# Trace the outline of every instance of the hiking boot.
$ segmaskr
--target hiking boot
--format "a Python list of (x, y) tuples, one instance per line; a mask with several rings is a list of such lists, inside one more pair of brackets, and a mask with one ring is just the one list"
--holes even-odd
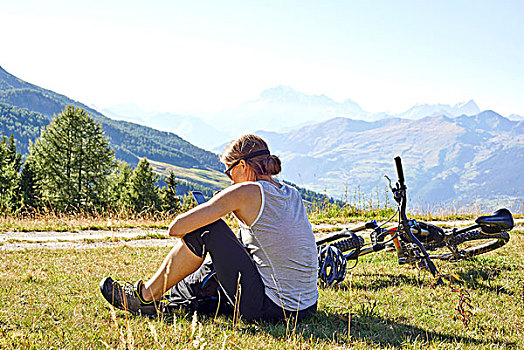
[(164, 299), (147, 302), (143, 300), (141, 292), (144, 284), (142, 280), (139, 280), (134, 286), (131, 283), (114, 281), (111, 277), (105, 277), (100, 284), (100, 289), (103, 296), (110, 304), (119, 309), (128, 311), (135, 315), (148, 316), (156, 316), (161, 313), (164, 307), (165, 300)]

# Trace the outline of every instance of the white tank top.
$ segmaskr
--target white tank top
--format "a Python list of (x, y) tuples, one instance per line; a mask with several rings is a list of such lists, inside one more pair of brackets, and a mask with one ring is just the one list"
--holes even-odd
[(248, 226), (240, 222), (240, 238), (254, 259), (265, 286), (265, 294), (277, 305), (282, 306), (289, 311), (302, 310), (313, 305), (318, 300), (317, 280), (318, 268), (317, 251), (314, 236), (300, 194), (296, 189), (285, 184), (280, 188), (266, 181), (257, 181), (262, 195), (262, 204), (258, 215), (252, 225)]

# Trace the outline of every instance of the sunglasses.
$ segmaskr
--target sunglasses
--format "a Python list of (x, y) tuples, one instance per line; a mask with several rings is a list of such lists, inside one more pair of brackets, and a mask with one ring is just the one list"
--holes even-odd
[(231, 166), (227, 168), (224, 172), (228, 177), (229, 179), (233, 181), (231, 174), (231, 170), (240, 163), (241, 160), (248, 160), (248, 159), (263, 155), (268, 155), (270, 154), (269, 150), (261, 150), (246, 155), (235, 161)]

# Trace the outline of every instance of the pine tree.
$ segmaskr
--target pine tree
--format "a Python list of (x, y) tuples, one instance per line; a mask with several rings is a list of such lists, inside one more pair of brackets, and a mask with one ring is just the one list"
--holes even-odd
[(109, 204), (111, 208), (116, 209), (125, 210), (129, 208), (133, 208), (133, 204), (131, 200), (130, 190), (129, 186), (129, 182), (131, 175), (133, 171), (131, 167), (125, 162), (117, 161), (118, 166), (110, 175), (108, 179), (108, 198)]
[(12, 163), (14, 168), (17, 173), (19, 172), (21, 167), (22, 161), (21, 162), (22, 157), (21, 153), (17, 150), (16, 143), (13, 134), (11, 134), (7, 142), (6, 149), (6, 155), (8, 159), (8, 161)]
[(33, 158), (30, 156), (24, 161), (20, 177), (20, 185), (21, 199), (23, 204), (29, 207), (37, 207), (38, 201), (36, 187), (36, 175), (34, 169), (34, 163)]
[(170, 171), (169, 176), (166, 180), (166, 186), (162, 189), (161, 193), (162, 201), (162, 209), (170, 214), (174, 214), (179, 210), (180, 206), (180, 200), (176, 193), (176, 187), (178, 182), (173, 171)]
[(30, 149), (30, 153), (34, 160), (37, 189), (44, 203), (48, 203), (60, 210), (71, 208), (75, 209), (81, 207), (89, 209), (102, 206), (107, 202), (107, 177), (114, 166), (114, 154), (110, 148), (101, 128), (83, 109), (68, 105), (59, 115), (55, 117)]
[(154, 174), (150, 165), (146, 158), (142, 158), (137, 167), (132, 173), (129, 180), (129, 187), (131, 200), (135, 211), (140, 212), (154, 209), (159, 211), (161, 202), (158, 189), (155, 185), (158, 179), (158, 175)]
[(21, 154), (16, 149), (16, 145), (12, 134), (7, 141), (4, 135), (0, 144), (0, 210), (3, 212), (10, 212), (14, 209), (19, 206), (19, 185), (20, 177), (19, 172), (21, 160)]

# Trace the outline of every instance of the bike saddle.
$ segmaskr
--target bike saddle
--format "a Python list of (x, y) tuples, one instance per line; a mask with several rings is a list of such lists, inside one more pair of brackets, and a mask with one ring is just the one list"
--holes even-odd
[(494, 233), (499, 232), (505, 230), (510, 231), (514, 226), (514, 221), (511, 212), (507, 209), (503, 208), (496, 211), (490, 216), (481, 216), (476, 219), (475, 222), (480, 225), (485, 232), (490, 233)]

